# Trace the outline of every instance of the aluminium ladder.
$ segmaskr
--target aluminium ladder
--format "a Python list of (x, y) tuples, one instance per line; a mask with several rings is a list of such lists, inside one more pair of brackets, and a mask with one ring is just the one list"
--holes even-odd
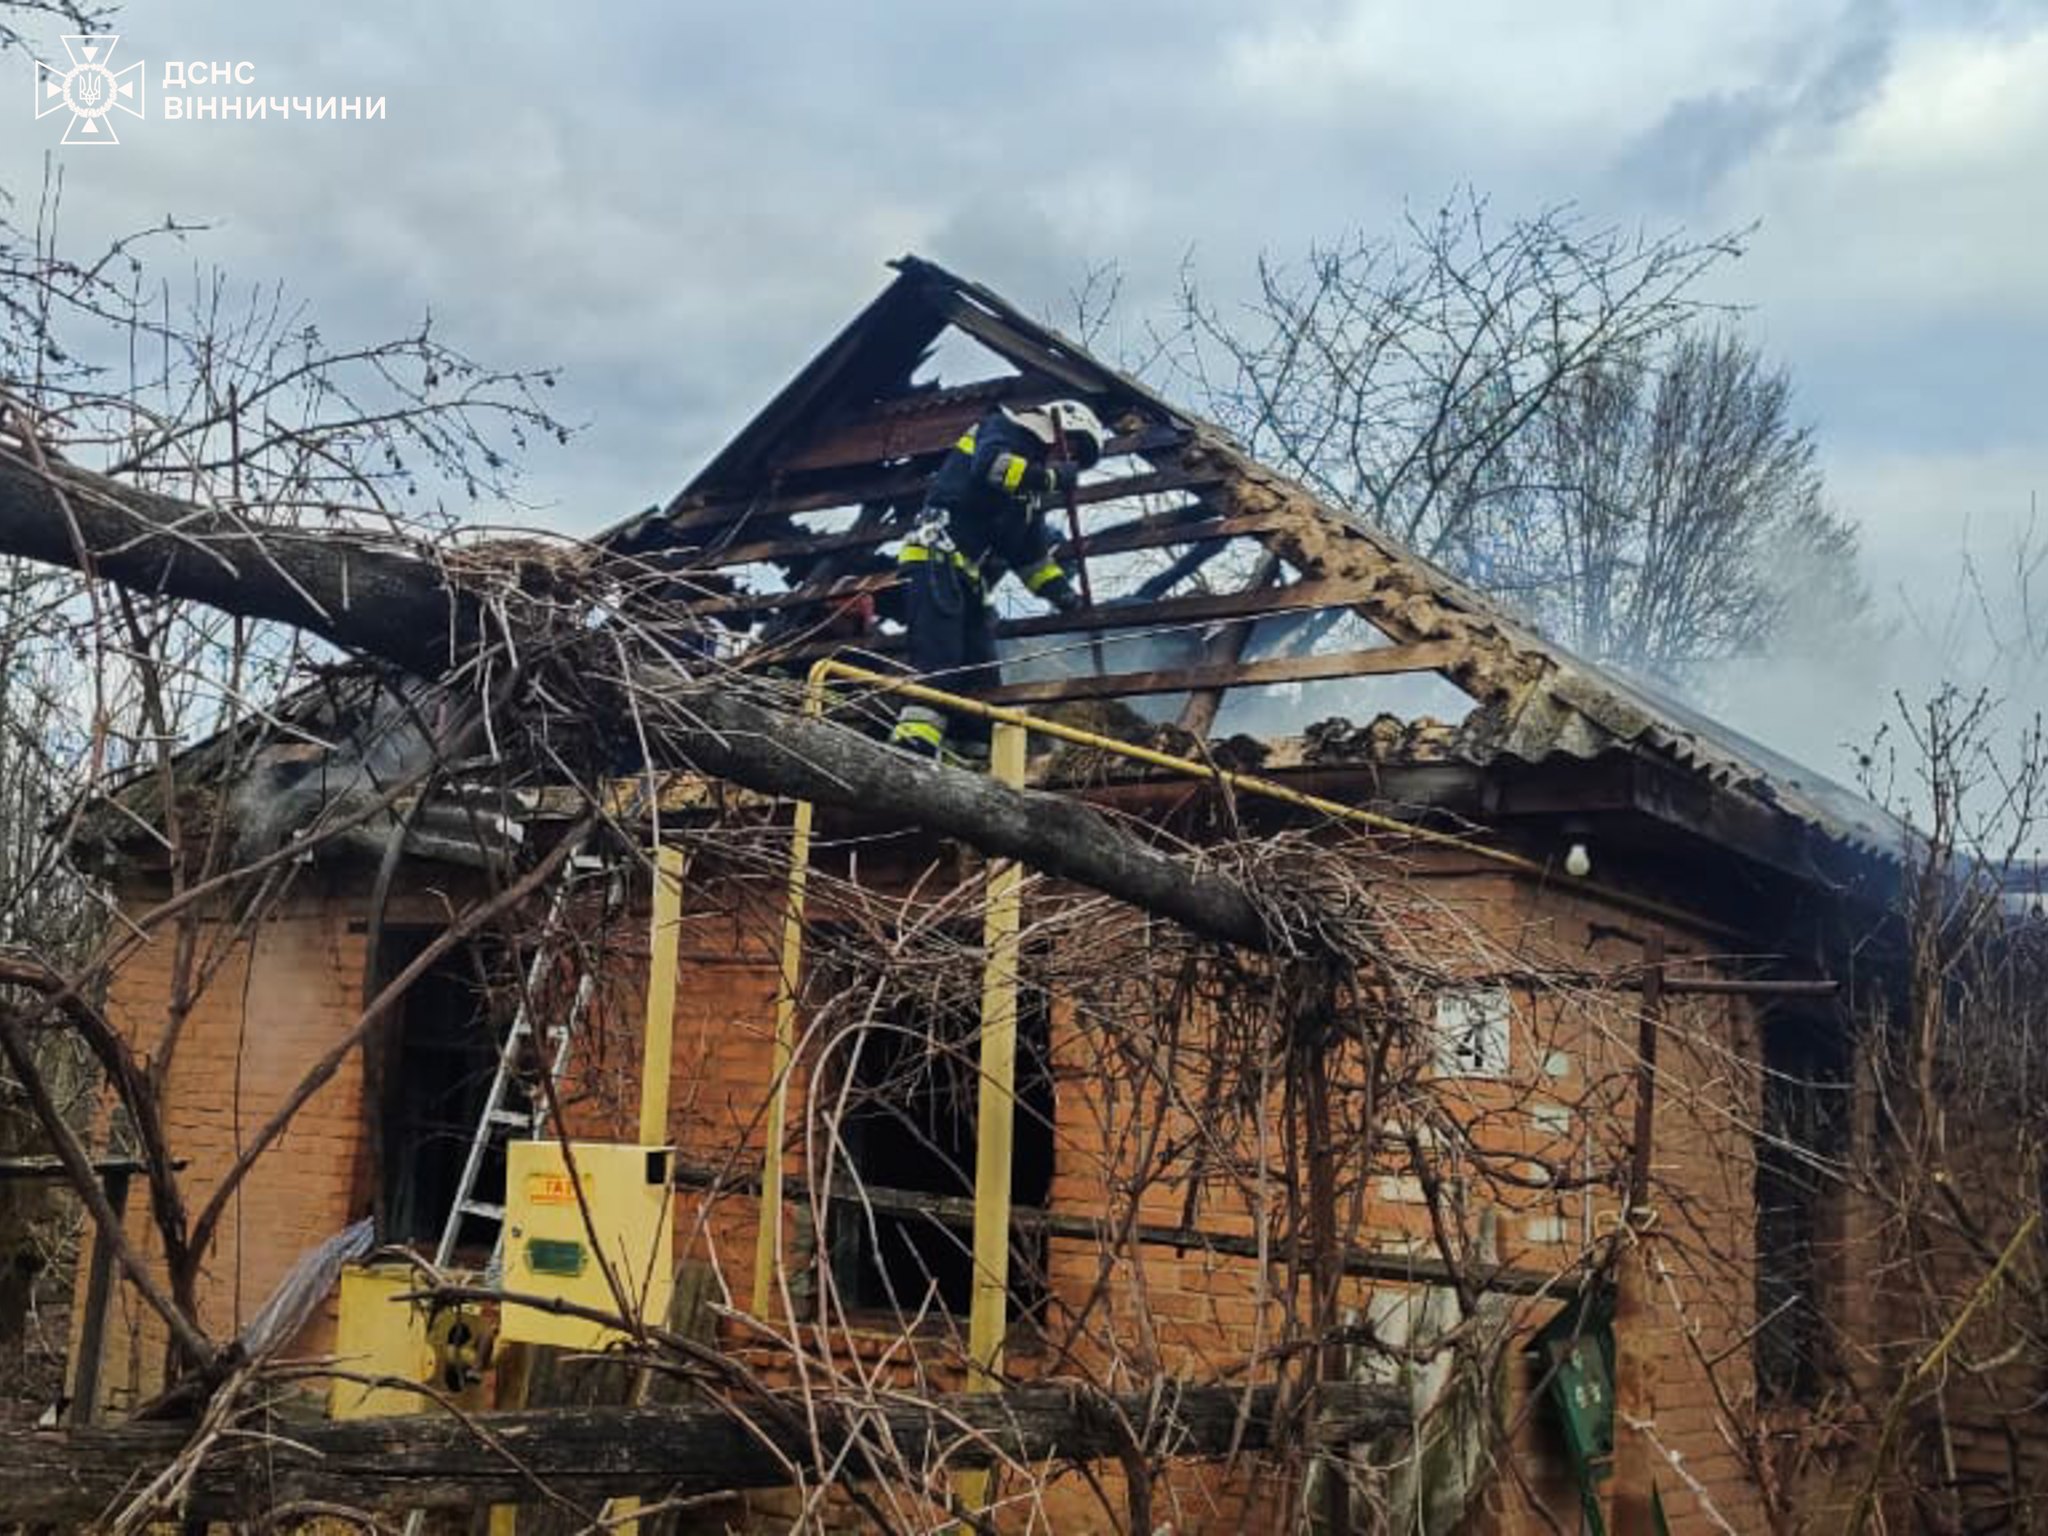
[[(522, 1068), (539, 1056), (531, 1048), (537, 1037), (533, 1016), (535, 999), (558, 952), (555, 943), (566, 923), (577, 874), (603, 867), (603, 859), (577, 852), (568, 861), (570, 876), (558, 884), (544, 921), (541, 939), (526, 969), (520, 1001), (497, 1058), (492, 1082), (468, 1149), (456, 1191), (432, 1258), (436, 1269), (445, 1268), (452, 1260), (466, 1217), (488, 1223), (496, 1228), (487, 1275), (494, 1276), (501, 1270), (506, 1204), (477, 1199), (476, 1188), (493, 1146), (516, 1138), (521, 1131), (539, 1140), (546, 1120), (546, 1097), (530, 1088)], [(563, 1023), (545, 1027), (546, 1043), (553, 1046), (546, 1068), (549, 1086), (559, 1085), (570, 1056), (575, 1035), (595, 991), (596, 969), (586, 966), (582, 970)], [(624, 891), (624, 878), (615, 874), (605, 888), (605, 913), (608, 917)]]

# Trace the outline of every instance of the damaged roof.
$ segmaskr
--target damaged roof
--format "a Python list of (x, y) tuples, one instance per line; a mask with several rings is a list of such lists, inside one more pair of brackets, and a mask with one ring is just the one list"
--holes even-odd
[[(1895, 860), (1903, 846), (1904, 825), (1868, 800), (1613, 667), (1586, 661), (1538, 634), (1503, 606), (1349, 513), (1249, 457), (1234, 440), (984, 288), (913, 254), (892, 264), (897, 275), (669, 504), (619, 526), (605, 537), (617, 549), (671, 558), (695, 571), (728, 572), (732, 585), (703, 605), (738, 636), (742, 662), (795, 667), (847, 644), (832, 622), (845, 600), (894, 587), (893, 563), (881, 550), (913, 525), (929, 477), (959, 434), (992, 405), (1080, 395), (1117, 434), (1102, 467), (1085, 479), (1078, 501), (1087, 525), (1079, 550), (1091, 560), (1153, 550), (1174, 556), (1165, 578), (1081, 614), (1010, 618), (997, 626), (1006, 641), (1084, 639), (1206, 628), (1207, 643), (1179, 665), (1008, 684), (998, 701), (1034, 705), (1074, 699), (1216, 694), (1228, 689), (1434, 671), (1467, 694), (1475, 709), (1456, 732), (1457, 752), (1471, 762), (1568, 763), (1625, 754), (1662, 763), (1745, 805), (1860, 855)], [(1257, 661), (1219, 641), (1279, 616), (1348, 608), (1372, 627), (1372, 644)], [(950, 330), (971, 339), (1008, 371), (963, 383), (919, 377)], [(1214, 591), (1198, 574), (1217, 549), (1250, 541), (1278, 560), (1237, 590)], [(860, 637), (863, 649), (887, 653), (901, 639), (877, 632)]]
[(1563, 729), (1546, 742), (1527, 738), (1517, 744), (1518, 752), (1589, 758), (1623, 743), (1657, 754), (1725, 789), (1746, 796), (1813, 827), (1835, 842), (1888, 859), (1898, 857), (1911, 834), (1909, 824), (1862, 794), (1710, 716), (1647, 681), (1616, 668), (1582, 661), (1560, 646), (1550, 646), (1561, 668), (1553, 689), (1575, 702), (1574, 719), (1595, 727), (1590, 731)]
[[(885, 658), (902, 649), (901, 632), (841, 623), (856, 598), (886, 606), (898, 582), (891, 547), (915, 524), (930, 477), (962, 432), (993, 406), (1080, 395), (1112, 426), (1110, 451), (1076, 496), (1082, 538), (1055, 547), (1062, 560), (1148, 555), (1165, 565), (1085, 611), (1004, 618), (999, 638), (1069, 658), (1070, 670), (1021, 676), (1017, 667), (993, 700), (1032, 708), (1182, 698), (1180, 721), (1151, 724), (1202, 740), (1226, 694), (1284, 685), (1361, 684), (1434, 675), (1464, 694), (1463, 717), (1438, 723), (1419, 710), (1311, 725), (1295, 764), (1455, 761), (1479, 769), (1627, 763), (1631, 776), (1656, 772), (1630, 804), (1802, 879), (1841, 889), (1845, 867), (1896, 866), (1908, 828), (1868, 800), (1614, 667), (1587, 661), (1541, 636), (1506, 608), (1350, 513), (1251, 458), (1225, 431), (1177, 407), (980, 286), (913, 255), (894, 263), (897, 277), (672, 499), (600, 536), (613, 550), (674, 567), (738, 666), (794, 670), (852, 647)], [(407, 743), (402, 722), (370, 707), (352, 737), (316, 690), (288, 712), (278, 742), (237, 763), (273, 813), (368, 791)], [(1000, 372), (959, 382), (926, 376), (950, 332), (970, 339)], [(1315, 644), (1256, 655), (1255, 635), (1330, 617), (1360, 620)], [(476, 857), (473, 807), (461, 827), (411, 829), (415, 839), (439, 833)], [(1228, 587), (1213, 580), (1226, 551), (1257, 554)], [(1163, 635), (1181, 647), (1169, 660), (1122, 661)], [(392, 825), (388, 816), (361, 830), (381, 846)], [(147, 808), (124, 802), (119, 817), (132, 828)]]

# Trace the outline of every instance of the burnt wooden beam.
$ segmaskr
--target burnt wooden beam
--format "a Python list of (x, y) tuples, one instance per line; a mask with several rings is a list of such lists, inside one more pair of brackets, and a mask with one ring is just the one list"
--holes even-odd
[(892, 499), (916, 493), (930, 479), (930, 464), (910, 466), (857, 466), (849, 470), (824, 475), (765, 479), (761, 487), (742, 497), (726, 497), (681, 505), (664, 515), (670, 530), (678, 535), (700, 533), (711, 535), (736, 524)]
[(703, 569), (718, 569), (753, 563), (797, 560), (826, 554), (873, 548), (903, 536), (906, 530), (898, 519), (887, 526), (849, 529), (834, 533), (809, 533), (799, 528), (774, 538), (707, 549), (709, 557), (695, 563)]
[[(1113, 603), (1074, 612), (1004, 621), (995, 626), (999, 638), (1088, 633), (1107, 630), (1200, 624), (1351, 605), (1360, 600), (1360, 588), (1347, 581), (1307, 580), (1284, 588), (1196, 595), (1143, 603)], [(706, 614), (733, 611), (735, 606), (782, 607), (797, 601), (825, 601), (864, 590), (880, 590), (899, 580), (891, 573), (879, 573), (858, 586), (851, 584), (836, 592), (767, 595), (761, 598), (714, 601), (695, 610)], [(844, 642), (818, 642), (777, 649), (760, 660), (790, 667), (847, 650)], [(874, 655), (894, 655), (903, 649), (901, 636), (877, 635), (864, 640), (859, 649)]]
[[(999, 623), (996, 633), (1003, 637), (1086, 632), (1208, 622), (1344, 606), (1358, 601), (1362, 594), (1358, 585), (1346, 581), (1306, 580), (1285, 587), (1192, 595), (1146, 603), (1115, 603)], [(763, 612), (883, 590), (902, 581), (896, 571), (884, 571), (845, 579), (827, 586), (800, 586), (781, 591), (731, 598), (714, 598), (691, 604), (690, 611), (707, 617)]]
[(1089, 359), (1073, 356), (1018, 329), (997, 315), (951, 290), (937, 296), (938, 307), (952, 324), (1016, 364), (1037, 370), (1062, 387), (1086, 395), (1098, 395), (1115, 388), (1115, 381)]
[[(1202, 502), (1192, 502), (1172, 512), (1143, 517), (1085, 536), (1088, 554), (1125, 554), (1146, 549), (1201, 544), (1252, 536), (1272, 530), (1273, 521), (1260, 515), (1213, 515), (1214, 509)], [(1071, 540), (1064, 540), (1055, 545), (1055, 555), (1071, 551)], [(1210, 516), (1188, 516), (1208, 512)]]
[(1058, 392), (1022, 379), (987, 381), (1007, 386), (999, 393), (974, 391), (936, 395), (928, 402), (909, 397), (881, 402), (820, 429), (813, 437), (773, 461), (774, 468), (783, 472), (798, 472), (904, 458), (949, 449), (958, 436), (976, 423), (997, 402), (1037, 403), (1055, 397)]
[[(1253, 535), (1275, 528), (1274, 519), (1261, 516), (1222, 516), (1200, 501), (1189, 501), (1179, 506), (1122, 523), (1087, 537), (1088, 552), (1112, 554)], [(906, 530), (900, 518), (887, 527), (813, 533), (796, 530), (770, 539), (707, 549), (712, 558), (698, 562), (701, 568), (714, 569), (749, 563), (798, 559), (834, 552), (876, 547), (901, 537)], [(1132, 491), (1106, 485), (1118, 494), (1093, 497), (1098, 504), (1176, 487), (1168, 485)], [(1055, 554), (1070, 550), (1070, 540), (1055, 545)], [(1142, 477), (1150, 480), (1180, 477)]]
[[(878, 413), (861, 416), (825, 430), (807, 444), (772, 462), (769, 472), (787, 474), (867, 465), (943, 452), (988, 411), (986, 402), (969, 401), (924, 413)], [(1105, 449), (1105, 457), (1158, 450), (1186, 441), (1190, 435), (1180, 429), (1148, 424), (1137, 431), (1112, 437)], [(1035, 391), (1037, 399), (1051, 398), (1059, 391)]]
[(1349, 580), (1308, 579), (1284, 587), (1183, 596), (1150, 603), (1100, 605), (1095, 608), (1008, 621), (997, 627), (998, 636), (1014, 637), (1188, 624), (1273, 615), (1284, 612), (1344, 606), (1362, 601), (1367, 589)]
[[(1126, 1454), (1135, 1428), (1146, 1454), (1201, 1460), (1293, 1442), (1312, 1446), (1349, 1444), (1410, 1423), (1406, 1388), (1355, 1383), (1323, 1384), (1307, 1402), (1277, 1387), (1162, 1383), (1152, 1392), (1108, 1396), (1078, 1384), (1046, 1384), (996, 1393), (944, 1394), (921, 1403), (899, 1395), (862, 1400), (754, 1395), (733, 1405), (557, 1408), (456, 1416), (429, 1414), (329, 1422), (251, 1415), (210, 1446), (172, 1517), (222, 1522), (260, 1519), (284, 1504), (323, 1504), (382, 1513), (566, 1500), (593, 1516), (609, 1497), (707, 1493), (785, 1485), (793, 1467), (842, 1479), (921, 1475), (928, 1468), (1096, 1461)], [(0, 1431), (0, 1521), (79, 1528), (105, 1518), (171, 1463), (192, 1439), (187, 1425), (137, 1424), (121, 1427)]]
[(878, 592), (900, 584), (902, 579), (893, 569), (843, 578), (829, 583), (797, 586), (780, 591), (754, 594), (742, 597), (705, 599), (688, 605), (690, 613), (706, 617), (721, 617), (769, 612), (816, 603), (828, 604), (866, 593)]
[(830, 415), (838, 403), (907, 392), (915, 369), (945, 325), (945, 318), (926, 298), (919, 283), (900, 280), (892, 284), (833, 338), (687, 486), (683, 495), (700, 495), (710, 488), (753, 479), (775, 446)]
[[(934, 470), (930, 463), (884, 470), (829, 476), (822, 485), (815, 477), (796, 478), (748, 500), (711, 502), (681, 510), (667, 519), (669, 528), (676, 534), (703, 533), (705, 548), (725, 552), (715, 535), (744, 522), (778, 522), (796, 514), (921, 496)], [(1077, 503), (1086, 507), (1184, 490), (1205, 491), (1221, 483), (1210, 469), (1181, 469), (1170, 464), (1153, 471), (1086, 483), (1077, 490)]]
[(1126, 697), (1282, 683), (1434, 671), (1453, 662), (1460, 653), (1456, 648), (1439, 642), (1409, 646), (1387, 646), (1343, 653), (1099, 675), (1085, 674), (1005, 685), (980, 695), (988, 703), (1006, 705), (1023, 705), (1064, 700)]
[[(1261, 531), (1270, 525), (1263, 518), (1222, 518), (1198, 500), (1127, 522), (1086, 537), (1089, 552), (1124, 553), (1151, 548), (1221, 539)], [(839, 533), (802, 535), (719, 549), (716, 559), (702, 563), (709, 569), (753, 562), (797, 559), (816, 554), (878, 546), (902, 537), (908, 530), (901, 520), (889, 528), (852, 529)], [(1054, 545), (1055, 555), (1071, 550), (1070, 540)]]

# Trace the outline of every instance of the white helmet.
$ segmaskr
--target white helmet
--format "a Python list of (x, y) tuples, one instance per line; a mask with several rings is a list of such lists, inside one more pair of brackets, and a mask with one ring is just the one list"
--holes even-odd
[(1091, 467), (1103, 457), (1109, 435), (1101, 420), (1089, 406), (1077, 400), (1065, 399), (1019, 410), (1004, 407), (1004, 414), (1014, 423), (1030, 432), (1049, 447), (1057, 447), (1063, 436), (1067, 452), (1084, 468)]

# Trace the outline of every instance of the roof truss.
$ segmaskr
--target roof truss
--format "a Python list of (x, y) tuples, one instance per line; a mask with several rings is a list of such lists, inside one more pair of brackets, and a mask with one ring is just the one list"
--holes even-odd
[[(895, 281), (839, 335), (666, 507), (613, 533), (622, 548), (654, 549), (707, 582), (698, 610), (743, 638), (742, 663), (801, 665), (844, 644), (828, 634), (830, 614), (857, 594), (885, 595), (897, 580), (885, 549), (914, 523), (929, 479), (959, 434), (997, 402), (1022, 404), (1073, 394), (1087, 399), (1114, 431), (1105, 467), (1079, 492), (1083, 556), (1093, 565), (1154, 551), (1149, 579), (1086, 612), (1012, 617), (998, 626), (1001, 637), (1075, 646), (1134, 633), (1203, 631), (1202, 641), (1171, 666), (1126, 664), (1009, 684), (1000, 697), (1013, 704), (1189, 692), (1183, 723), (1205, 728), (1229, 688), (1425, 672), (1449, 678), (1481, 705), (1517, 704), (1540, 667), (1510, 645), (1482, 601), (1461, 615), (1453, 582), (1411, 555), (1387, 546), (1249, 461), (1229, 439), (987, 291), (915, 256), (901, 259)], [(1255, 620), (1347, 610), (1362, 616), (1372, 628), (1279, 655), (1247, 656)], [(942, 386), (916, 377), (949, 329), (970, 338), (1011, 372)], [(865, 647), (887, 654), (902, 642), (886, 636)], [(1217, 584), (1216, 572), (1236, 569), (1239, 582)]]

